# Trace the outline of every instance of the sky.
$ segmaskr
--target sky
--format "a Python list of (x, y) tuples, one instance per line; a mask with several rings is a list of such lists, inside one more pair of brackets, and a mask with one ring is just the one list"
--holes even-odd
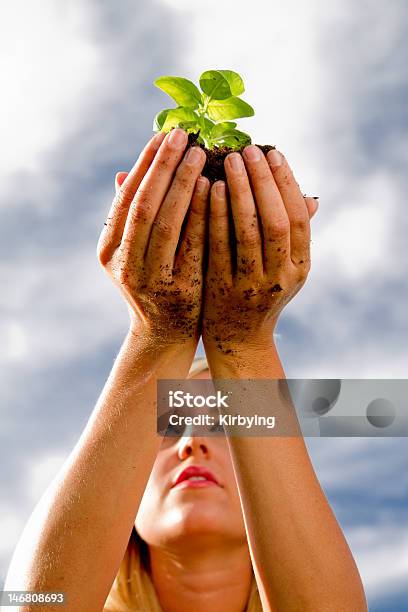
[[(312, 221), (312, 268), (305, 286), (283, 312), (276, 328), (276, 341), (287, 378), (404, 379), (408, 363), (407, 280), (407, 181), (408, 7), (405, 0), (359, 0), (260, 1), (245, 2), (168, 0), (39, 2), (3, 1), (0, 10), (0, 65), (7, 92), (0, 99), (0, 131), (3, 145), (0, 151), (0, 277), (3, 290), (0, 295), (0, 587), (14, 548), (32, 509), (80, 436), (105, 383), (128, 327), (128, 308), (96, 259), (96, 246), (114, 194), (114, 173), (130, 169), (151, 133), (153, 116), (172, 102), (152, 84), (159, 75), (174, 74), (197, 82), (202, 71), (217, 68), (237, 70), (243, 77), (246, 90), (242, 97), (255, 108), (255, 116), (238, 122), (257, 144), (274, 144), (285, 154), (304, 193), (320, 196), (320, 208)], [(312, 463), (355, 557), (373, 612), (395, 612), (408, 607), (408, 490), (406, 438), (307, 438)]]

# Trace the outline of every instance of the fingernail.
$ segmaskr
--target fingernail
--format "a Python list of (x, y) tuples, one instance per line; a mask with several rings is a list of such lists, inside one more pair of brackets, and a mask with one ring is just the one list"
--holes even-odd
[(259, 148), (255, 145), (252, 145), (244, 149), (244, 154), (246, 158), (250, 161), (259, 161), (261, 158), (261, 152)]
[(267, 155), (267, 159), (270, 167), (273, 168), (280, 166), (282, 163), (282, 156), (280, 152), (275, 149), (270, 151), (269, 151)]
[(228, 155), (229, 162), (232, 168), (235, 172), (241, 172), (243, 168), (243, 164), (241, 156), (237, 153), (233, 153)]
[[(127, 173), (123, 171), (120, 171), (116, 173), (115, 180), (115, 189), (117, 193), (120, 189), (123, 183), (124, 182), (128, 173)], [(121, 175), (124, 175), (125, 173), (126, 177), (125, 175), (121, 181), (120, 182)]]
[(153, 137), (151, 143), (154, 149), (157, 150), (161, 147), (160, 146), (166, 135), (166, 133), (164, 132), (159, 132)]
[(226, 184), (222, 181), (218, 181), (215, 185), (215, 190), (218, 197), (224, 197), (226, 192), (225, 185)]
[(197, 193), (199, 194), (203, 193), (204, 190), (206, 185), (206, 181), (204, 177), (200, 176), (197, 181)]
[(171, 132), (168, 139), (169, 144), (173, 146), (178, 147), (184, 144), (185, 142), (186, 136), (186, 132), (183, 130), (179, 128), (174, 128)]
[(195, 164), (201, 161), (202, 159), (202, 153), (201, 148), (197, 146), (192, 146), (188, 151), (186, 155), (186, 161), (190, 164)]

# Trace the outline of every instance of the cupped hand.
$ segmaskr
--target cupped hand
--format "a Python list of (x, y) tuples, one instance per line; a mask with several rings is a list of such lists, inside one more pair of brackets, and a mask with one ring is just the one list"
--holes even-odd
[(302, 194), (285, 157), (274, 149), (265, 156), (255, 144), (245, 148), (242, 156), (238, 153), (230, 153), (225, 160), (227, 187), (223, 181), (218, 181), (212, 185), (210, 197), (209, 248), (208, 268), (206, 273), (202, 331), (205, 350), (228, 355), (238, 354), (245, 347), (268, 347), (273, 341), (273, 332), (279, 315), (286, 304), (291, 300), (304, 284), (310, 269), (310, 217), (316, 212), (317, 204), (312, 198), (306, 199)]
[(185, 154), (188, 139), (185, 130), (175, 129), (166, 135), (158, 134), (147, 144), (135, 165), (125, 179), (122, 172), (116, 176), (117, 191), (97, 247), (98, 260), (114, 282), (120, 289), (127, 303), (132, 331), (138, 334), (147, 334), (159, 344), (184, 342), (191, 340), (197, 342), (200, 334), (200, 319), (202, 300), (202, 285), (206, 214), (210, 181), (200, 175), (206, 159), (204, 151), (199, 147), (190, 147)]

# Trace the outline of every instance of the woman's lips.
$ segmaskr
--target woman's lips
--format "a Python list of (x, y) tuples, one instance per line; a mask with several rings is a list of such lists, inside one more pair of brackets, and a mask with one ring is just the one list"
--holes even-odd
[(176, 489), (185, 488), (194, 488), (213, 487), (217, 487), (218, 486), (215, 482), (207, 480), (191, 480), (186, 479), (188, 480), (183, 480), (177, 484), (172, 488), (178, 488)]
[(179, 487), (187, 487), (200, 488), (210, 486), (220, 486), (218, 481), (212, 472), (203, 466), (197, 465), (190, 465), (183, 469), (178, 475), (173, 482), (172, 488)]

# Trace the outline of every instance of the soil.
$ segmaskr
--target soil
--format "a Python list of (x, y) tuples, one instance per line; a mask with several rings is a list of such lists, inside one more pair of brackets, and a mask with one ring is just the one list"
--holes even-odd
[[(210, 150), (200, 143), (196, 143), (199, 133), (190, 133), (188, 136), (188, 146), (194, 145), (199, 146), (206, 152), (207, 160), (201, 174), (209, 179), (211, 184), (218, 180), (226, 181), (226, 177), (224, 167), (224, 160), (227, 155), (233, 151), (241, 153), (245, 147), (241, 147), (240, 149), (233, 149), (229, 147), (218, 147)], [(256, 145), (262, 150), (265, 156), (270, 150), (277, 148), (271, 145)]]

